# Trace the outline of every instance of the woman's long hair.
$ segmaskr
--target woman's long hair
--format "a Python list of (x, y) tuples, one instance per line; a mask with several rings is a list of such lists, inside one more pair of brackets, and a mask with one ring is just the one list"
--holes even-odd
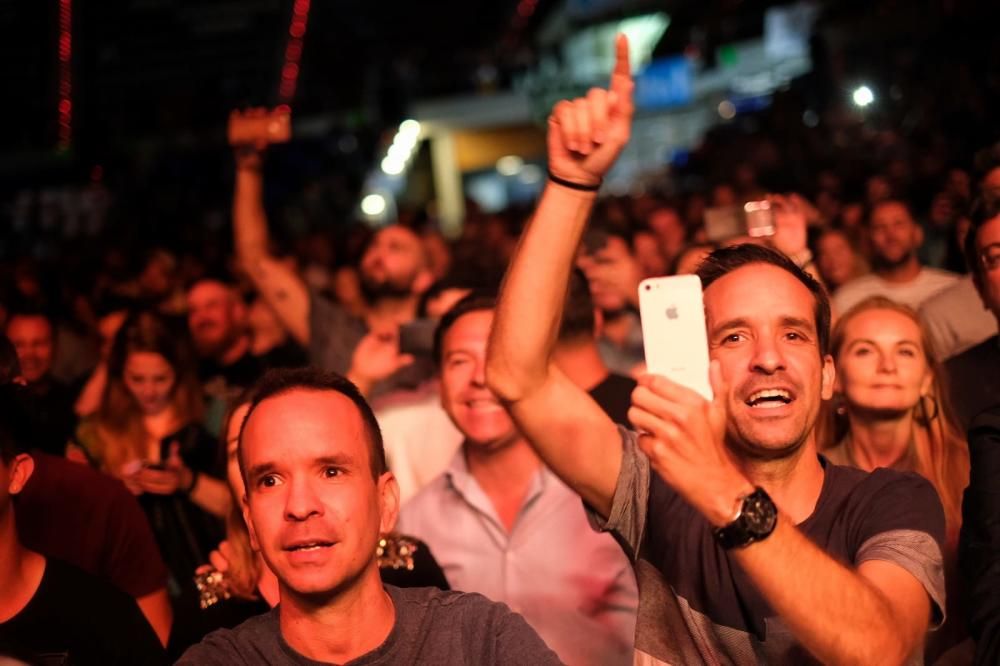
[[(226, 519), (226, 538), (231, 548), (231, 556), (226, 574), (230, 591), (236, 596), (248, 599), (256, 598), (258, 594), (257, 587), (261, 572), (261, 562), (251, 546), (249, 532), (242, 511), (242, 497), (237, 496), (235, 489), (230, 484), (231, 509)], [(228, 437), (230, 421), (241, 407), (248, 405), (253, 394), (248, 389), (231, 405), (223, 421), (221, 450), (228, 455)]]
[(145, 458), (147, 442), (150, 436), (145, 427), (140, 407), (124, 382), (124, 370), (129, 354), (136, 352), (146, 352), (160, 354), (172, 368), (175, 374), (175, 381), (171, 394), (171, 403), (178, 425), (182, 426), (200, 420), (203, 412), (202, 394), (192, 348), (184, 332), (172, 329), (163, 318), (152, 312), (145, 311), (130, 314), (116, 334), (108, 359), (108, 379), (96, 416), (98, 431), (105, 443), (103, 465), (106, 471), (118, 475), (121, 465), (130, 460)]
[[(933, 377), (928, 397), (922, 396), (913, 409), (913, 456), (916, 461), (915, 471), (932, 483), (941, 499), (948, 529), (949, 538), (956, 537), (961, 524), (961, 506), (963, 492), (969, 481), (969, 455), (965, 438), (959, 426), (949, 399), (945, 370), (935, 358), (932, 342), (927, 330), (913, 309), (881, 296), (876, 296), (863, 300), (839, 318), (831, 337), (831, 352), (835, 360), (840, 357), (848, 323), (859, 314), (873, 310), (888, 310), (905, 315), (919, 328), (924, 359)], [(849, 431), (848, 415), (838, 413), (836, 399), (827, 403), (818, 425), (817, 440), (820, 450), (832, 447), (841, 442)]]

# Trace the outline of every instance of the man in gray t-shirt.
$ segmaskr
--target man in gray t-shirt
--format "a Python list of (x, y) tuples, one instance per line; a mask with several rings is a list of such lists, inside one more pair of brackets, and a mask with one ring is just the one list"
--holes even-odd
[[(491, 601), (480, 595), (441, 591), (435, 588), (399, 588), (387, 586), (395, 611), (395, 623), (386, 639), (375, 649), (350, 661), (354, 666), (382, 664), (555, 664), (559, 662), (521, 616), (510, 611), (505, 605)], [(232, 630), (219, 630), (209, 635), (202, 643), (188, 651), (178, 663), (196, 665), (251, 663), (310, 665), (319, 663), (300, 654), (283, 639), (280, 630), (279, 607), (250, 620)]]
[(519, 615), (485, 597), (425, 589), (402, 590), (382, 585), (375, 555), (380, 537), (394, 529), (399, 505), (398, 484), (387, 468), (380, 432), (373, 413), (355, 386), (341, 376), (307, 368), (270, 371), (255, 387), (239, 436), (238, 459), (246, 490), (242, 505), (252, 544), (278, 579), (281, 603), (267, 614), (248, 621), (233, 630), (216, 631), (184, 654), (180, 664), (232, 664), (396, 663), (557, 664), (561, 662)]

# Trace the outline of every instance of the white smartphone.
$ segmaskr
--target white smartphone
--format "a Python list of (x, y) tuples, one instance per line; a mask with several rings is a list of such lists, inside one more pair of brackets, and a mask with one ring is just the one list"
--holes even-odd
[(709, 354), (701, 282), (697, 275), (682, 275), (645, 279), (639, 285), (639, 302), (647, 372), (662, 375), (699, 393), (709, 401), (713, 396), (709, 375)]

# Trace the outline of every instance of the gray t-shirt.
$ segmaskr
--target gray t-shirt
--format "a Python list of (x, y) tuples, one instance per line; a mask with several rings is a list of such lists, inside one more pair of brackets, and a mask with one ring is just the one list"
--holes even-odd
[[(633, 560), (640, 594), (636, 633), (636, 664), (647, 666), (666, 664), (725, 664), (749, 666), (760, 664), (816, 664), (747, 576), (714, 539), (712, 526), (655, 473), (637, 445), (636, 434), (619, 427), (623, 442), (622, 464), (609, 518), (605, 520), (591, 511), (593, 526), (611, 532)], [(941, 545), (944, 539), (944, 514), (933, 486), (918, 475), (880, 468), (870, 474), (856, 469), (838, 466), (821, 459), (824, 469), (824, 484), (812, 515), (797, 526), (801, 532), (829, 555), (852, 568), (868, 560), (890, 561), (908, 571), (923, 585), (931, 601), (934, 627), (943, 621), (944, 585)], [(909, 663), (924, 663), (918, 654)]]
[[(510, 611), (506, 605), (490, 601), (481, 595), (441, 591), (435, 588), (398, 588), (386, 585), (397, 613), (394, 627), (382, 645), (370, 652), (348, 663), (352, 666), (409, 664), (542, 665), (562, 663), (520, 616)], [(291, 648), (282, 637), (279, 628), (279, 606), (230, 630), (225, 629), (212, 632), (200, 643), (187, 650), (177, 663), (181, 666), (256, 664), (311, 666), (324, 663), (308, 659)]]

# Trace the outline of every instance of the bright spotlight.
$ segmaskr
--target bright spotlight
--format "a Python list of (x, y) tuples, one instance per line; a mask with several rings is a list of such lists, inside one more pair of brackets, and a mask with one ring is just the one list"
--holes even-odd
[(855, 105), (862, 107), (866, 107), (874, 102), (874, 93), (868, 86), (862, 85), (855, 89), (852, 94), (852, 99)]
[(366, 215), (374, 217), (382, 214), (386, 208), (386, 203), (385, 199), (382, 195), (373, 193), (364, 197), (361, 202), (361, 210)]
[(402, 122), (399, 127), (399, 133), (405, 135), (414, 137), (414, 139), (419, 136), (422, 127), (418, 121), (411, 119), (407, 119)]
[(496, 163), (496, 169), (502, 176), (514, 176), (520, 172), (524, 165), (523, 160), (521, 157), (514, 155), (507, 155), (498, 159)]
[(399, 175), (403, 170), (405, 166), (403, 160), (394, 159), (392, 156), (388, 156), (381, 161), (381, 167), (382, 171), (389, 175)]
[(411, 147), (404, 145), (393, 143), (387, 151), (387, 156), (394, 161), (405, 162), (408, 160), (411, 154)]

